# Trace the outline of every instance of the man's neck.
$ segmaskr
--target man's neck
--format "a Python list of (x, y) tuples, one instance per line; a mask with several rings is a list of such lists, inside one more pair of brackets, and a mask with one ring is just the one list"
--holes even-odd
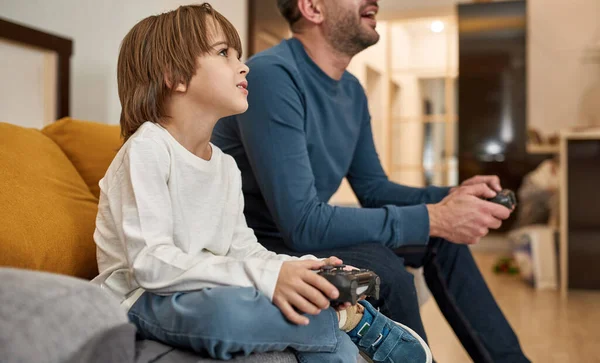
[(173, 100), (167, 109), (167, 113), (170, 117), (164, 120), (161, 124), (177, 141), (189, 151), (199, 157), (206, 160), (210, 160), (212, 155), (212, 150), (209, 144), (214, 126), (218, 120), (218, 117), (212, 117), (207, 113), (190, 106), (183, 99)]
[(304, 32), (300, 33), (295, 33), (294, 38), (298, 39), (303, 45), (309, 57), (331, 78), (336, 80), (340, 80), (352, 58), (351, 56), (338, 52), (325, 41), (320, 34), (316, 34), (312, 32)]

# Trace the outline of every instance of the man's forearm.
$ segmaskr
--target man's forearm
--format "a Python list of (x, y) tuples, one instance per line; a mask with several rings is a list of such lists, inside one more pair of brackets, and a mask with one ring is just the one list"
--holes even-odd
[(373, 181), (368, 184), (366, 183), (353, 185), (354, 190), (363, 207), (376, 208), (386, 205), (407, 206), (413, 205), (439, 203), (449, 192), (450, 188), (433, 186), (422, 188), (409, 187), (395, 183), (386, 179)]

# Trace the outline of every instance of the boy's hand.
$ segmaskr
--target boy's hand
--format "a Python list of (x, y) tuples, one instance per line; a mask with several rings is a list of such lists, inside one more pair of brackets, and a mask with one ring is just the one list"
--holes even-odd
[(273, 297), (273, 302), (282, 312), (287, 319), (296, 324), (305, 325), (309, 324), (309, 319), (301, 315), (301, 313), (316, 315), (320, 313), (322, 309), (328, 308), (330, 304), (328, 300), (337, 298), (339, 294), (338, 290), (330, 283), (326, 279), (314, 272), (329, 262), (336, 262), (331, 257), (322, 261), (318, 260), (287, 261), (283, 263), (279, 274)]
[[(334, 307), (338, 311), (345, 310), (352, 306), (353, 305), (349, 302), (345, 302), (347, 303), (340, 304)], [(358, 270), (359, 269), (355, 267), (350, 265), (346, 265), (344, 269), (346, 271)], [(365, 295), (361, 295), (358, 300), (363, 300), (367, 297)]]
[(323, 261), (324, 265), (328, 265), (335, 266), (342, 264), (343, 262), (342, 260), (334, 256), (330, 256), (329, 258), (323, 259)]

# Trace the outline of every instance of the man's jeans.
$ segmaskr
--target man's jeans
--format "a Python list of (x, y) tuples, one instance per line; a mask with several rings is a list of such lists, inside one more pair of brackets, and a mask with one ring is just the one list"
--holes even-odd
[(230, 359), (233, 353), (248, 355), (253, 352), (281, 351), (291, 347), (301, 363), (345, 363), (357, 361), (358, 349), (346, 334), (338, 328), (338, 320), (335, 312), (332, 308), (322, 311), (318, 316), (306, 315), (311, 321), (306, 327), (288, 322), (279, 309), (263, 294), (252, 288), (230, 287), (218, 287), (164, 296), (144, 292), (129, 311), (129, 318), (137, 327), (139, 333), (143, 338), (157, 340), (169, 345), (208, 354), (214, 359)]
[[(386, 316), (411, 328), (422, 337), (426, 339), (412, 274), (405, 270), (405, 266), (418, 267), (423, 266), (426, 282), (440, 309), (474, 362), (518, 363), (529, 362), (522, 351), (518, 339), (491, 294), (467, 246), (455, 244), (439, 238), (432, 238), (427, 247), (417, 246), (410, 246), (394, 251), (380, 244), (365, 244), (348, 248), (311, 252), (319, 257), (337, 256), (346, 264), (371, 270), (378, 274), (381, 279), (380, 301), (370, 301), (376, 307)], [(280, 253), (299, 255), (284, 246), (283, 242), (279, 241), (260, 240), (270, 250)]]

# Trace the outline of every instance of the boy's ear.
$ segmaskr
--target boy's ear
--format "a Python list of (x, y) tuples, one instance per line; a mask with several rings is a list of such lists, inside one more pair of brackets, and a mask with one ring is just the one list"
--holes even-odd
[(167, 86), (171, 91), (184, 93), (188, 90), (186, 85), (182, 83), (178, 83), (174, 89), (173, 87), (173, 83), (171, 79), (172, 79), (169, 72), (165, 72), (164, 77), (164, 81)]

